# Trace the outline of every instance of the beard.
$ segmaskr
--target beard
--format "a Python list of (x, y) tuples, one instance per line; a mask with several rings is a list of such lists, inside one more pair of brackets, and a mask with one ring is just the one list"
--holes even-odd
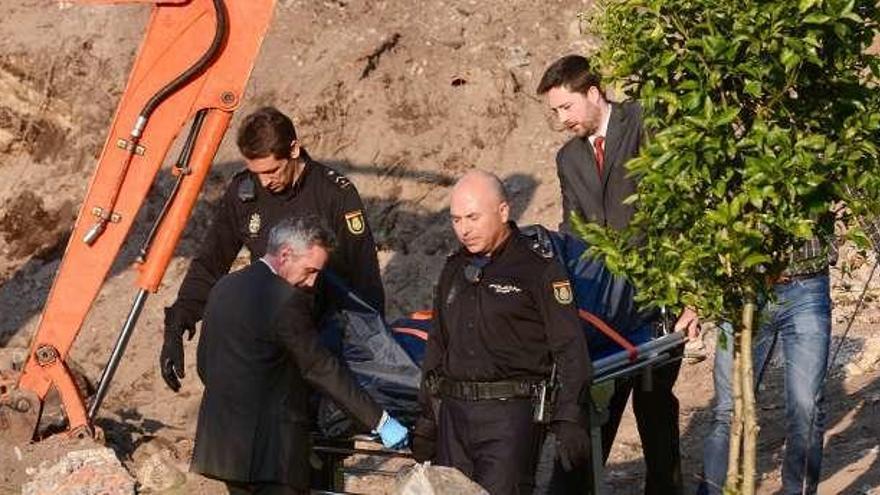
[(578, 137), (585, 138), (597, 132), (598, 128), (598, 122), (588, 122), (580, 121), (567, 126), (570, 132), (571, 132)]
[(603, 120), (603, 111), (602, 107), (594, 103), (587, 102), (585, 108), (575, 114), (570, 116), (570, 120), (566, 124), (569, 130), (578, 137), (583, 138), (596, 134), (599, 130)]
[(585, 127), (581, 125), (578, 125), (572, 129), (573, 133), (578, 137), (583, 138), (590, 136), (593, 132), (589, 130)]

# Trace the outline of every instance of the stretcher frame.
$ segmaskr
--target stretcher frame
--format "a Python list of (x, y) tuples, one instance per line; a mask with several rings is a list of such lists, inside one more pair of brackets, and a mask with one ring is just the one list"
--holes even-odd
[[(685, 343), (686, 337), (682, 331), (665, 334), (639, 345), (631, 345), (622, 350), (593, 362), (593, 387), (620, 378), (626, 378), (642, 375), (642, 387), (650, 388), (651, 370), (670, 364), (681, 359), (681, 353), (674, 351)], [(327, 468), (334, 474), (332, 491), (315, 491), (311, 493), (341, 495), (349, 493), (344, 491), (344, 474), (369, 474), (387, 476), (394, 476), (398, 473), (377, 469), (354, 469), (344, 467), (344, 459), (355, 454), (393, 458), (412, 458), (412, 454), (407, 450), (350, 448), (338, 445), (339, 441), (316, 437), (312, 451), (328, 464)], [(604, 466), (602, 449), (601, 428), (604, 423), (603, 414), (606, 404), (596, 404), (594, 399), (593, 416), (590, 421), (591, 459), (590, 463), (592, 491), (593, 495), (605, 495), (609, 492), (604, 487)], [(376, 442), (376, 436), (357, 435), (350, 440)]]

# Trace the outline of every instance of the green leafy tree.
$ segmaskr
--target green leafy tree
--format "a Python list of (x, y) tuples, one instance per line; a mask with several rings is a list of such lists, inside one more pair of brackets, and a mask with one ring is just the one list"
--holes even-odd
[[(744, 366), (735, 387), (735, 419), (746, 416), (745, 428), (733, 426), (731, 473), (742, 465), (742, 476), (728, 476), (728, 489), (752, 493), (754, 474), (754, 411), (751, 378), (750, 338), (756, 298), (769, 292), (770, 281), (784, 269), (791, 250), (815, 235), (827, 235), (829, 211), (847, 227), (848, 236), (864, 247), (866, 242), (856, 217), (880, 206), (880, 171), (878, 149), (880, 130), (880, 97), (875, 83), (880, 75), (880, 60), (867, 52), (877, 31), (880, 15), (874, 0), (780, 0), (756, 1), (678, 0), (605, 0), (589, 19), (592, 32), (602, 39), (602, 50), (593, 57), (601, 71), (631, 98), (642, 102), (648, 141), (641, 154), (626, 165), (639, 179), (638, 191), (632, 198), (638, 209), (630, 227), (619, 233), (577, 221), (577, 228), (612, 270), (628, 275), (638, 287), (642, 302), (671, 307), (686, 305), (698, 308), (703, 317), (743, 323), (735, 359)], [(738, 434), (745, 433), (744, 459), (739, 459)]]

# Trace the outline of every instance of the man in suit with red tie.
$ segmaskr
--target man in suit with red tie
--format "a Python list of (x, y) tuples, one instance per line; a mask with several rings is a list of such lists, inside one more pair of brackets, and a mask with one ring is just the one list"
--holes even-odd
[[(618, 230), (624, 229), (630, 222), (635, 210), (635, 205), (623, 203), (625, 199), (636, 192), (636, 179), (629, 175), (624, 163), (638, 155), (644, 136), (641, 106), (635, 102), (616, 103), (606, 100), (599, 75), (592, 70), (587, 58), (571, 54), (554, 62), (546, 71), (537, 89), (558, 119), (574, 136), (558, 152), (556, 160), (562, 195), (563, 217), (559, 229), (572, 233), (572, 216), (576, 215), (582, 220)], [(674, 495), (683, 493), (679, 450), (678, 401), (672, 390), (678, 375), (680, 362), (653, 370), (651, 390), (646, 390), (632, 379), (620, 379), (615, 384), (615, 391), (609, 406), (609, 420), (603, 428), (603, 453), (606, 461), (631, 391), (633, 396), (633, 406), (643, 447), (647, 470), (645, 494)], [(676, 330), (683, 329), (692, 335), (698, 332), (699, 323), (693, 310), (685, 310), (675, 325)]]

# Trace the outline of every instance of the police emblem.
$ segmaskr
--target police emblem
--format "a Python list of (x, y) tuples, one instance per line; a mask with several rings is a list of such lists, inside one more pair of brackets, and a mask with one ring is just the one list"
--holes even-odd
[(570, 304), (573, 299), (573, 295), (570, 283), (569, 281), (559, 281), (552, 284), (554, 295), (557, 301), (561, 304)]
[(250, 216), (248, 227), (248, 231), (250, 235), (255, 236), (259, 233), (261, 226), (261, 217), (259, 213), (255, 213)]
[(362, 210), (354, 210), (356, 211), (349, 212), (345, 214), (345, 218), (348, 229), (352, 234), (357, 235), (363, 234), (366, 226)]

